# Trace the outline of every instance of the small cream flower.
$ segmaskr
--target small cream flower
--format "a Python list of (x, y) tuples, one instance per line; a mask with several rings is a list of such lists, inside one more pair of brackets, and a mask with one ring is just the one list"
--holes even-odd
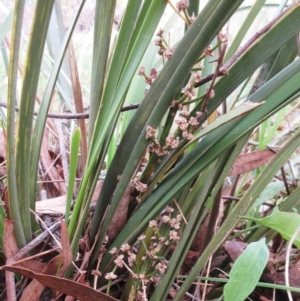
[(209, 99), (212, 99), (215, 95), (215, 94), (214, 90), (210, 90), (208, 95)]
[(223, 31), (221, 31), (218, 35), (219, 40), (223, 43), (227, 42), (228, 40), (227, 33)]
[(121, 255), (117, 256), (117, 257), (114, 261), (114, 263), (118, 266), (122, 268), (123, 266), (123, 261), (124, 255)]
[(154, 41), (155, 45), (158, 46), (162, 46), (163, 39), (160, 37), (158, 39), (157, 37)]
[(204, 114), (200, 111), (197, 111), (196, 113), (196, 117), (199, 118)]
[(157, 33), (156, 36), (162, 37), (161, 36), (163, 35), (164, 31), (164, 30), (160, 28)]
[(145, 68), (144, 67), (140, 67), (138, 70), (138, 75), (143, 76), (145, 73)]
[(170, 213), (174, 212), (174, 209), (172, 207), (168, 206), (167, 206), (165, 210), (166, 210), (166, 212)]
[(190, 4), (189, 1), (190, 0), (181, 0), (177, 2), (176, 5), (177, 8), (179, 12), (188, 8)]
[(137, 240), (139, 240), (140, 241), (145, 239), (146, 235), (142, 234), (144, 235), (140, 235)]
[(117, 277), (118, 276), (113, 273), (111, 271), (109, 274), (108, 272), (105, 276), (106, 279), (109, 280), (116, 279)]
[(193, 79), (196, 83), (200, 82), (201, 78), (202, 78), (200, 72), (196, 71), (198, 72), (193, 72)]
[(168, 47), (164, 50), (163, 55), (166, 59), (169, 59), (172, 55), (174, 51), (174, 48)]
[(108, 252), (111, 254), (116, 254), (117, 253), (117, 249), (118, 248), (114, 247)]
[(180, 222), (175, 218), (173, 218), (169, 221), (169, 225), (173, 228), (177, 230), (180, 229)]
[(180, 116), (181, 115), (185, 117), (188, 117), (190, 113), (189, 112), (188, 110), (184, 110), (180, 112)]
[(146, 139), (153, 137), (155, 137), (155, 135), (157, 131), (158, 130), (151, 127), (152, 126), (147, 126), (146, 131)]
[(132, 267), (136, 259), (136, 254), (133, 253), (132, 252), (128, 258), (128, 263), (130, 267)]
[(137, 191), (142, 192), (146, 192), (148, 188), (147, 184), (145, 184), (139, 181), (136, 181), (136, 182), (134, 186)]
[(197, 126), (199, 123), (195, 117), (190, 117), (188, 123), (189, 121), (189, 124), (193, 126)]
[(196, 89), (192, 86), (189, 84), (187, 84), (187, 86), (183, 88), (181, 92), (185, 95), (186, 95), (188, 99), (192, 99), (196, 94)]
[(165, 214), (162, 218), (162, 220), (164, 223), (168, 223), (170, 221), (170, 217), (166, 215)]
[(160, 270), (158, 271), (162, 274), (164, 274), (167, 267), (167, 266), (161, 263), (158, 263), (155, 267), (156, 270)]
[(157, 227), (157, 222), (155, 220), (151, 220), (149, 223), (149, 227), (151, 228), (152, 227)]
[(187, 131), (184, 131), (182, 134), (183, 137), (188, 140), (192, 140), (193, 139), (193, 135)]
[(205, 49), (204, 54), (207, 56), (213, 56), (213, 49), (211, 45), (210, 45)]
[(121, 251), (125, 252), (131, 249), (131, 246), (127, 243), (125, 244), (123, 244), (120, 249)]
[(184, 117), (178, 117), (175, 122), (176, 122), (177, 125), (178, 123), (179, 128), (183, 131), (185, 131), (189, 125), (189, 123), (188, 123), (186, 118)]
[(170, 240), (173, 240), (177, 242), (181, 239), (180, 238), (178, 235), (178, 232), (174, 230), (172, 230), (172, 232), (171, 230), (169, 234)]
[(178, 136), (175, 140), (172, 136), (168, 136), (166, 139), (165, 143), (166, 147), (171, 147), (173, 149), (178, 147), (179, 142), (179, 138)]

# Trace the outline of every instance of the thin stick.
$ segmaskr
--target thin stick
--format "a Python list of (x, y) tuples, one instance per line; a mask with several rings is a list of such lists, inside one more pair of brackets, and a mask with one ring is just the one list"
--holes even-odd
[(182, 217), (184, 221), (186, 225), (187, 223), (187, 221), (179, 205), (175, 199), (173, 200), (177, 208), (182, 216)]
[(31, 251), (46, 239), (50, 234), (51, 233), (57, 231), (60, 227), (60, 222), (61, 221), (57, 222), (47, 229), (37, 237), (30, 242), (16, 253), (13, 257), (16, 261), (18, 261), (22, 259)]
[[(210, 94), (213, 89), (213, 87), (218, 76), (219, 71), (216, 71), (213, 75), (211, 82), (207, 91), (206, 94), (201, 110), (202, 113), (204, 113), (206, 109), (207, 104), (210, 98)], [(225, 42), (224, 45), (220, 52), (219, 56), (217, 60), (217, 65), (216, 70), (220, 70), (223, 63), (223, 58), (224, 60), (225, 53), (227, 46), (227, 45)], [(225, 70), (227, 70), (226, 68)]]
[[(206, 279), (205, 281), (203, 290), (202, 299), (205, 300), (207, 287), (208, 283), (208, 282)], [(210, 276), (209, 275), (212, 261), (212, 257), (211, 255), (208, 261), (208, 264), (206, 277)]]
[(55, 120), (54, 123), (56, 127), (58, 133), (59, 139), (59, 143), (61, 155), (61, 159), (63, 170), (64, 178), (66, 187), (66, 191), (67, 190), (69, 174), (68, 167), (68, 157), (66, 152), (65, 141), (63, 132), (62, 127), (62, 122), (58, 120)]
[(16, 293), (15, 284), (15, 280), (14, 278), (15, 276), (13, 272), (5, 271), (5, 280), (7, 296), (7, 301), (15, 301), (17, 300)]
[[(59, 246), (58, 248), (57, 246), (56, 248), (41, 252), (41, 253), (36, 254), (29, 257), (24, 258), (18, 261), (15, 261), (9, 264), (11, 266), (19, 265), (21, 263), (37, 258), (42, 256), (45, 255), (49, 254), (56, 251), (60, 250)], [(0, 269), (1, 271), (1, 266)]]
[[(300, 233), (300, 228), (299, 226), (291, 238), (288, 244), (286, 253), (285, 270), (285, 283), (288, 288), (289, 286), (289, 262), (291, 250), (293, 243), (296, 239), (297, 237)], [(288, 290), (287, 289), (287, 293), (289, 301), (293, 301), (293, 298), (290, 291)]]
[[(50, 113), (46, 116), (49, 118), (58, 119), (68, 119), (66, 120), (75, 119), (88, 119), (89, 117), (89, 112), (87, 112), (85, 113), (72, 114), (66, 113), (57, 114), (55, 113)], [(133, 110), (138, 108), (139, 107), (139, 103), (135, 104), (133, 104), (126, 106), (122, 107), (121, 112), (123, 112)], [(0, 106), (6, 108), (7, 108), (7, 104), (5, 102), (1, 102), (0, 100)], [(19, 107), (15, 107), (15, 111), (19, 111)], [(36, 116), (39, 114), (35, 110), (34, 115)]]

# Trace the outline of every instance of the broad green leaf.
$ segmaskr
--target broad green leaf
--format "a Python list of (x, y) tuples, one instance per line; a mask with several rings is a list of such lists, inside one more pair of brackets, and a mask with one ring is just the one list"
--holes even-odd
[(240, 255), (234, 264), (229, 274), (229, 279), (228, 283), (224, 286), (224, 301), (244, 301), (248, 296), (252, 292), (256, 286), (267, 263), (269, 255), (268, 249), (265, 242), (265, 239), (263, 239), (258, 242), (250, 243), (241, 255)]
[[(248, 219), (257, 223), (268, 227), (280, 233), (283, 238), (287, 240), (290, 240), (293, 235), (297, 230), (300, 226), (300, 215), (296, 213), (290, 212), (285, 212), (279, 211), (278, 207), (275, 207), (271, 215), (261, 219), (258, 219), (246, 217)], [(298, 235), (294, 242), (294, 243), (299, 249), (300, 245), (300, 235)]]
[(256, 201), (254, 203), (250, 210), (258, 206), (271, 199), (284, 188), (284, 183), (280, 181), (281, 182), (271, 182), (266, 188), (260, 195)]

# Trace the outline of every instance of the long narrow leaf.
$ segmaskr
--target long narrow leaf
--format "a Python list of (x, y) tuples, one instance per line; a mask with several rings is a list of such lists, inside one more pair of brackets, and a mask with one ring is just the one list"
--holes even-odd
[(35, 191), (36, 187), (37, 171), (39, 156), (44, 129), (48, 111), (53, 92), (59, 72), (62, 61), (67, 50), (68, 44), (70, 40), (76, 24), (82, 9), (85, 3), (85, 0), (82, 0), (71, 24), (66, 34), (63, 42), (61, 46), (60, 52), (54, 65), (46, 88), (44, 94), (41, 106), (37, 118), (32, 140), (31, 153), (31, 168), (30, 187), (31, 199), (35, 201)]
[(16, 170), (18, 191), (22, 198), (19, 198), (19, 204), (21, 213), (21, 217), (27, 242), (31, 241), (31, 221), (29, 208), (34, 209), (35, 199), (31, 200), (30, 195), (29, 186), (24, 179), (30, 179), (31, 175), (30, 153), (31, 145), (31, 133), (32, 129), (34, 108), (39, 76), (48, 27), (53, 6), (55, 0), (50, 0), (45, 3), (38, 1), (36, 5), (35, 16), (32, 29), (31, 38), (29, 43), (22, 90), (21, 94), (20, 107), (18, 119), (18, 137), (16, 151)]
[(13, 22), (12, 39), (8, 80), (8, 98), (7, 137), (7, 143), (6, 148), (7, 160), (8, 184), (9, 198), (12, 215), (15, 222), (16, 237), (19, 247), (25, 246), (26, 242), (24, 231), (22, 223), (20, 209), (18, 199), (18, 193), (16, 177), (15, 152), (15, 103), (17, 99), (17, 82), (18, 68), (20, 44), (23, 15), (25, 1), (20, 0), (16, 2)]

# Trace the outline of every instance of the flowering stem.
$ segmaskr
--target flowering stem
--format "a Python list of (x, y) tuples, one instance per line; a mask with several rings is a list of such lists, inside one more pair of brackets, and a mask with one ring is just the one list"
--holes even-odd
[[(141, 242), (137, 253), (135, 262), (133, 268), (133, 273), (137, 274), (140, 274), (142, 267), (144, 263), (143, 258), (146, 254), (148, 250), (148, 246), (149, 246), (151, 242), (151, 238), (154, 234), (154, 228), (152, 228), (148, 227), (145, 232), (145, 237)], [(138, 290), (138, 288), (137, 283), (132, 274), (132, 273), (129, 273), (129, 276), (126, 283), (122, 296), (121, 300), (128, 300), (130, 295), (131, 296), (135, 296)]]
[(189, 25), (191, 22), (189, 15), (186, 9), (184, 10), (183, 11), (183, 12), (185, 16), (185, 17), (186, 21), (185, 19), (187, 25)]
[[(196, 63), (198, 63), (204, 59), (207, 55), (204, 53), (199, 57), (199, 58)], [(211, 52), (215, 51), (221, 44), (222, 43), (218, 43), (209, 51)], [(200, 85), (194, 85), (198, 87)]]
[[(109, 279), (108, 282), (106, 292), (107, 295), (109, 295), (112, 282), (112, 279)], [(117, 267), (116, 265), (113, 269), (112, 273), (114, 274), (117, 268)]]
[(206, 94), (206, 93), (196, 98), (192, 99), (188, 101), (183, 102), (182, 105), (186, 105), (197, 102), (197, 101), (202, 100), (205, 98)]
[[(165, 141), (171, 130), (178, 108), (176, 107), (171, 107), (170, 109), (164, 125), (162, 133), (160, 135), (159, 142), (162, 147), (165, 143)], [(149, 162), (146, 167), (140, 179), (140, 181), (144, 183), (148, 183), (149, 180), (157, 166), (159, 162), (160, 158), (160, 157), (155, 154), (157, 153), (153, 153), (150, 157)], [(141, 198), (144, 199), (144, 196)]]
[(206, 109), (208, 101), (209, 101), (210, 97), (210, 93), (211, 93), (216, 80), (218, 76), (218, 71), (221, 67), (225, 55), (227, 44), (225, 43), (222, 49), (221, 49), (219, 57), (217, 61), (217, 65), (216, 70), (213, 77), (209, 87), (207, 91), (205, 99), (203, 105), (202, 103), (201, 112), (203, 112), (204, 113)]
[(166, 1), (172, 8), (181, 19), (186, 23), (187, 23), (187, 20), (181, 15), (177, 9), (170, 0), (166, 0)]

